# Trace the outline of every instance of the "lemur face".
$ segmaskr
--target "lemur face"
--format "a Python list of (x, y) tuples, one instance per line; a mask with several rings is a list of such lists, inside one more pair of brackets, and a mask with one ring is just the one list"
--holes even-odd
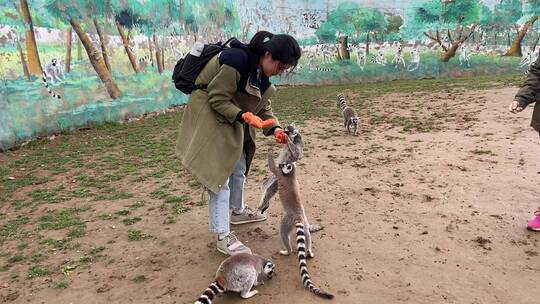
[(272, 262), (268, 261), (269, 262), (266, 262), (263, 269), (263, 273), (265, 274), (268, 279), (272, 279), (272, 278), (274, 271), (275, 266)]
[(351, 117), (351, 122), (355, 125), (357, 125), (359, 120), (359, 118), (357, 117), (353, 117), (352, 119)]
[(283, 164), (279, 164), (278, 166), (281, 170), (284, 175), (288, 175), (292, 173), (293, 172), (295, 168), (295, 164), (293, 163), (281, 163)]
[(55, 58), (51, 60), (53, 66), (56, 66), (58, 64), (58, 60)]

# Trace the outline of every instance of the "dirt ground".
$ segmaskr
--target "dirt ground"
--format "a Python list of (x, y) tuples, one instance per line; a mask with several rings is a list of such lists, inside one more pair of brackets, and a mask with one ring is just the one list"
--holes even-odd
[[(537, 281), (540, 276), (540, 234), (526, 231), (526, 222), (540, 205), (540, 138), (529, 126), (532, 107), (514, 116), (506, 110), (517, 88), (505, 88), (480, 91), (445, 91), (441, 92), (392, 94), (365, 101), (359, 112), (362, 122), (358, 137), (346, 135), (337, 116), (305, 122), (300, 127), (306, 142), (305, 156), (299, 163), (298, 170), (301, 195), (309, 219), (324, 226), (323, 230), (313, 234), (315, 258), (308, 261), (308, 267), (316, 285), (335, 294), (335, 303), (538, 303)], [(198, 206), (182, 215), (174, 224), (164, 226), (154, 217), (145, 217), (138, 225), (150, 234), (158, 237), (141, 241), (135, 246), (119, 235), (128, 228), (97, 221), (87, 221), (87, 234), (81, 239), (106, 244), (108, 259), (75, 270), (68, 289), (46, 288), (52, 284), (51, 278), (38, 278), (26, 283), (8, 283), (9, 277), (0, 271), (0, 296), (11, 303), (192, 303), (208, 285), (224, 256), (215, 250), (215, 238), (208, 231), (206, 206)], [(282, 210), (278, 199), (274, 199), (269, 210), (269, 219), (264, 222), (233, 227), (237, 234), (255, 253), (273, 258), (277, 273), (273, 280), (258, 288), (259, 294), (248, 300), (241, 300), (237, 294), (222, 295), (214, 303), (301, 304), (328, 303), (310, 293), (301, 286), (295, 258), (279, 256), (280, 242), (277, 229)], [(251, 207), (258, 202), (261, 180), (265, 171), (261, 156), (272, 143), (270, 139), (259, 142), (259, 154), (247, 185), (246, 200)], [(427, 129), (416, 133), (414, 121), (404, 122), (404, 117), (424, 117), (435, 111), (441, 115)], [(94, 213), (113, 212), (119, 209), (107, 203), (94, 208)], [(53, 259), (60, 269), (70, 257), (59, 254)], [(145, 275), (144, 283), (136, 283), (130, 278), (139, 273)], [(181, 190), (183, 186), (177, 180), (173, 186)], [(17, 297), (10, 299), (16, 286)]]

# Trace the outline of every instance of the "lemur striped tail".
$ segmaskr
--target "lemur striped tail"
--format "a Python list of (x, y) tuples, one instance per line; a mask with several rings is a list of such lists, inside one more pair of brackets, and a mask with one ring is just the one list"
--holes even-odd
[(54, 98), (61, 99), (61, 96), (56, 93), (55, 92), (51, 90), (47, 81), (47, 76), (45, 72), (43, 72), (42, 77), (42, 79), (44, 86), (47, 90), (50, 95)]
[(339, 93), (337, 96), (337, 105), (342, 111), (347, 107), (346, 100), (346, 99), (343, 93)]
[(297, 251), (299, 267), (302, 281), (303, 285), (312, 292), (317, 295), (323, 298), (328, 299), (333, 299), (334, 295), (331, 294), (316, 287), (312, 281), (308, 272), (307, 267), (306, 259), (307, 255), (306, 250), (306, 240), (304, 227), (303, 223), (299, 222), (300, 223), (296, 223), (297, 241)]
[(197, 300), (194, 304), (212, 304), (212, 302), (216, 296), (225, 291), (223, 287), (220, 285), (218, 281), (213, 281), (210, 285)]

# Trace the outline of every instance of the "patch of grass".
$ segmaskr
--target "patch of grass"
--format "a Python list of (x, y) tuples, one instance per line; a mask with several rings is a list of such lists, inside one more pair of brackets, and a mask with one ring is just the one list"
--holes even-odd
[(493, 156), (497, 155), (490, 150), (481, 150), (475, 149), (477, 150), (470, 151), (474, 154), (479, 155), (487, 155)]
[(29, 244), (25, 243), (21, 243), (17, 245), (17, 249), (21, 251), (29, 247)]
[(142, 220), (140, 217), (135, 217), (133, 218), (127, 218), (122, 221), (125, 225), (132, 225)]
[(67, 289), (69, 287), (69, 283), (66, 281), (61, 281), (57, 283), (56, 288), (57, 289)]
[(17, 254), (17, 255), (12, 256), (8, 259), (8, 263), (11, 264), (17, 263), (22, 261), (26, 259), (26, 257), (25, 256), (21, 254)]
[(45, 266), (40, 265), (36, 265), (29, 268), (27, 277), (30, 279), (32, 279), (38, 277), (46, 276), (50, 274), (50, 273), (49, 269)]
[(128, 229), (128, 240), (133, 241), (138, 241), (147, 239), (151, 237), (151, 236), (147, 234), (140, 230), (134, 230), (130, 229), (129, 231)]
[(161, 190), (157, 190), (150, 193), (150, 197), (156, 199), (164, 199), (171, 195), (170, 194), (166, 192)]
[(67, 198), (62, 195), (62, 188), (59, 188), (55, 189), (39, 189), (33, 190), (30, 194), (31, 197), (34, 202), (47, 203), (58, 203), (66, 200)]
[(10, 239), (21, 235), (22, 231), (21, 230), (22, 225), (24, 225), (30, 222), (30, 218), (26, 216), (21, 215), (17, 215), (16, 219), (10, 221), (6, 224), (0, 228), (0, 240), (3, 239)]
[(93, 199), (97, 201), (104, 200), (114, 200), (127, 199), (133, 197), (133, 194), (127, 192), (114, 189), (111, 189), (107, 191), (108, 193), (101, 194), (97, 196)]
[(114, 213), (117, 215), (124, 216), (125, 216), (131, 213), (131, 211), (129, 210), (121, 210)]
[(136, 283), (140, 283), (145, 281), (148, 279), (143, 275), (138, 275), (133, 278), (132, 277), (132, 281)]
[(67, 209), (51, 211), (47, 214), (43, 216), (39, 219), (40, 222), (39, 227), (40, 229), (53, 230), (58, 230), (73, 226), (83, 226), (84, 224), (78, 215), (81, 212), (88, 210), (88, 208), (69, 208)]
[(82, 237), (86, 232), (86, 227), (82, 225), (73, 229), (68, 232), (67, 237), (71, 238), (75, 238)]
[(103, 246), (98, 246), (100, 247), (94, 247), (90, 250), (89, 254), (93, 256), (95, 256), (99, 253), (105, 250), (107, 248)]
[(69, 238), (57, 239), (47, 238), (45, 239), (40, 241), (40, 244), (45, 244), (59, 250), (71, 250), (80, 248), (80, 244), (78, 243), (72, 243), (72, 239), (68, 237)]
[(128, 206), (131, 209), (137, 209), (141, 207), (145, 206), (146, 203), (143, 201), (138, 201), (133, 204)]

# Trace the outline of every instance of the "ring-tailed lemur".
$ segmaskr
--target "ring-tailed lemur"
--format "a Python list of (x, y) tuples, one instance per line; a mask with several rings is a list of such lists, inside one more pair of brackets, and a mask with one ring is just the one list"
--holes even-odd
[(47, 90), (50, 95), (54, 98), (61, 99), (61, 95), (58, 94), (52, 90), (48, 82), (49, 78), (52, 84), (56, 84), (57, 81), (62, 82), (65, 78), (65, 76), (61, 62), (61, 61), (56, 58), (54, 58), (45, 65), (45, 69), (43, 71), (42, 77), (42, 81), (44, 86)]
[[(291, 162), (295, 162), (302, 157), (304, 144), (302, 137), (299, 131), (295, 126), (293, 122), (284, 129), (284, 130), (288, 137), (286, 146), (284, 144), (277, 159), (277, 163), (283, 163), (287, 161)], [(277, 192), (278, 190), (277, 178), (273, 175), (263, 182), (263, 191), (258, 208), (257, 209), (262, 215), (268, 208), (271, 200)]]
[(411, 72), (417, 70), (419, 66), (420, 62), (420, 55), (417, 47), (412, 51), (411, 52), (411, 60), (407, 68), (408, 71)]
[(469, 60), (471, 55), (467, 47), (463, 46), (462, 46), (460, 51), (459, 62), (460, 60), (460, 65), (464, 65), (466, 62), (467, 67), (470, 67), (470, 63)]
[(334, 70), (330, 68), (324, 68), (316, 67), (311, 70), (323, 72), (329, 72)]
[(149, 63), (152, 64), (153, 64), (153, 56), (149, 55), (145, 55), (143, 56), (138, 58), (138, 62), (139, 68), (140, 70), (144, 70), (148, 65)]
[(392, 61), (392, 62), (397, 70), (398, 69), (401, 65), (404, 69), (406, 65), (403, 54), (403, 50), (401, 44), (398, 47), (398, 49)]
[(57, 58), (53, 58), (52, 60), (45, 65), (44, 73), (45, 73), (48, 79), (47, 80), (51, 79), (50, 80), (53, 85), (57, 82), (62, 82), (65, 78), (64, 70), (62, 66), (62, 62), (58, 59)]
[(372, 55), (371, 59), (371, 63), (380, 65), (385, 66), (387, 62), (386, 59), (381, 51), (379, 51), (377, 55)]
[(337, 106), (341, 109), (344, 119), (344, 127), (350, 135), (351, 131), (351, 126), (353, 130), (353, 134), (356, 135), (357, 130), (359, 122), (359, 118), (356, 111), (351, 107), (347, 105), (346, 100), (346, 99), (343, 93), (339, 93), (337, 96)]
[(275, 266), (270, 260), (258, 255), (244, 253), (240, 253), (231, 256), (224, 260), (220, 265), (216, 273), (215, 279), (194, 304), (211, 304), (214, 299), (217, 295), (226, 291), (231, 291), (238, 292), (242, 298), (247, 299), (257, 294), (258, 290), (251, 290), (255, 285), (264, 284), (263, 280), (272, 278), (274, 272)]
[(296, 170), (294, 162), (279, 163), (277, 168), (270, 150), (267, 157), (269, 170), (277, 177), (279, 195), (285, 214), (282, 219), (280, 229), (280, 233), (283, 245), (285, 249), (279, 252), (283, 255), (289, 255), (292, 251), (291, 242), (291, 238), (294, 234), (296, 238), (297, 255), (302, 282), (305, 287), (315, 294), (323, 298), (332, 299), (333, 295), (316, 287), (310, 277), (307, 267), (306, 258), (310, 258), (314, 257), (311, 240), (311, 235), (309, 229), (305, 229), (309, 224), (302, 204), (300, 200), (299, 187), (296, 175)]
[(356, 62), (360, 69), (363, 71), (365, 67), (366, 61), (366, 56), (363, 50), (359, 48), (357, 48), (355, 52), (357, 57)]

